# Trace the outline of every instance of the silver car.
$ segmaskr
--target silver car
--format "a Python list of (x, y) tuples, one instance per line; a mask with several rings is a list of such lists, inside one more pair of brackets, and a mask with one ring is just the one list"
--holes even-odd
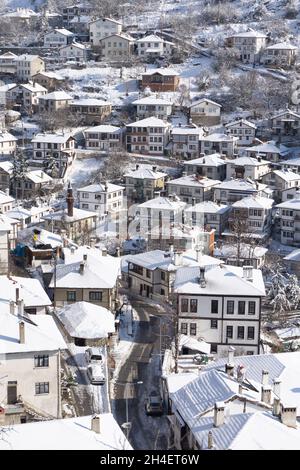
[(104, 385), (106, 380), (103, 372), (103, 368), (102, 365), (95, 363), (91, 363), (87, 368), (87, 374), (90, 381), (92, 385)]

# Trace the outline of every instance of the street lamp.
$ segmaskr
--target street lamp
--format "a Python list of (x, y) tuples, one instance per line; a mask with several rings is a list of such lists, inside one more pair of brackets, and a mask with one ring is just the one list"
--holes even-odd
[(126, 437), (128, 441), (129, 434), (132, 424), (129, 420), (129, 411), (128, 396), (127, 389), (128, 385), (142, 385), (143, 383), (143, 381), (140, 381), (136, 382), (112, 382), (117, 385), (125, 386), (125, 394), (126, 414), (126, 422), (121, 425), (122, 428), (126, 430)]

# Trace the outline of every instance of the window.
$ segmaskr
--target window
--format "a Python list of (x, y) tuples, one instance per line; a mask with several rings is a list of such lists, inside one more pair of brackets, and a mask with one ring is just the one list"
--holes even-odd
[(34, 366), (37, 367), (49, 367), (49, 355), (38, 355), (34, 356)]
[(90, 291), (89, 294), (89, 301), (102, 301), (102, 292), (98, 291)]
[(218, 313), (218, 300), (212, 300), (211, 303), (211, 313), (216, 314), (214, 313)]
[(238, 314), (240, 315), (244, 315), (245, 313), (245, 301), (239, 301), (238, 304)]
[(181, 312), (185, 312), (184, 313), (188, 312), (188, 299), (181, 299)]
[(191, 299), (190, 302), (190, 312), (193, 313), (197, 313), (197, 299)]
[(247, 334), (247, 339), (252, 339), (253, 341), (255, 333), (255, 328), (253, 327), (248, 327)]
[(147, 278), (151, 278), (151, 271), (148, 269), (146, 269), (146, 276)]
[(67, 291), (67, 301), (72, 301), (76, 302), (76, 291)]
[(231, 301), (227, 301), (227, 314), (234, 314), (234, 301), (230, 300)]
[(37, 395), (41, 394), (45, 394), (49, 393), (49, 382), (38, 382), (40, 383), (35, 383), (35, 394)]
[(213, 343), (211, 345), (211, 353), (217, 353), (217, 344)]
[(244, 327), (242, 326), (238, 326), (237, 333), (237, 338), (240, 339), (244, 339)]
[(197, 328), (197, 324), (195, 323), (190, 323), (190, 335), (192, 336), (196, 336)]
[(254, 301), (249, 301), (248, 308), (248, 314), (251, 315), (255, 315), (256, 305)]
[(160, 294), (164, 296), (165, 295), (165, 291), (166, 290), (162, 289), (160, 290)]
[(211, 329), (217, 329), (218, 327), (218, 320), (214, 319), (212, 320), (211, 321)]
[(162, 271), (161, 274), (161, 280), (165, 280), (165, 272)]
[(226, 338), (233, 338), (233, 326), (227, 326), (226, 329)]
[(247, 350), (246, 355), (254, 355), (254, 352), (252, 351), (248, 351)]
[(186, 323), (181, 323), (181, 334), (187, 335), (188, 333), (188, 324)]

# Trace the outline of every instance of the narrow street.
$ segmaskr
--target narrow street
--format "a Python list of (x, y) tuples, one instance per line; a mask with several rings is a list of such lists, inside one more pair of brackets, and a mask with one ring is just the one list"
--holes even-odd
[[(168, 421), (166, 416), (154, 417), (145, 415), (144, 403), (147, 396), (153, 391), (159, 393), (160, 389), (160, 349), (163, 350), (169, 339), (166, 335), (171, 333), (171, 326), (162, 327), (167, 315), (159, 311), (157, 306), (149, 304), (143, 300), (136, 300), (130, 299), (131, 304), (137, 313), (139, 318), (138, 329), (135, 337), (135, 341), (130, 354), (120, 372), (115, 385), (115, 398), (112, 402), (112, 410), (120, 426), (128, 420), (131, 424), (131, 428), (128, 433), (129, 440), (134, 449), (168, 449)], [(128, 416), (126, 416), (126, 394), (128, 398)], [(122, 385), (127, 382), (133, 382), (136, 384), (128, 386)]]

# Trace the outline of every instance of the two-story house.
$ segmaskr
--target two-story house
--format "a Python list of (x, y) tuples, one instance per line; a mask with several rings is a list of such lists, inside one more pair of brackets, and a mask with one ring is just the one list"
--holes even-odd
[(4, 157), (8, 157), (13, 155), (16, 149), (17, 138), (8, 132), (6, 131), (0, 131), (0, 156)]
[(273, 131), (276, 135), (287, 136), (292, 136), (299, 135), (300, 129), (300, 114), (291, 110), (287, 108), (287, 109), (278, 113), (274, 115), (270, 118), (270, 124)]
[(209, 342), (211, 346), (211, 352), (221, 356), (227, 351), (229, 345), (240, 348), (244, 354), (259, 354), (260, 337), (261, 303), (265, 293), (265, 287), (261, 271), (250, 267), (236, 267), (225, 265), (221, 265), (209, 268), (195, 267), (181, 268), (177, 270), (175, 279), (174, 290), (177, 296), (180, 333)]
[(45, 63), (43, 59), (36, 55), (24, 54), (19, 56), (15, 59), (16, 69), (15, 73), (17, 78), (22, 81), (26, 81), (31, 79), (36, 74), (45, 70)]
[(120, 34), (115, 34), (102, 38), (100, 42), (101, 54), (102, 58), (108, 60), (113, 61), (128, 60), (132, 55), (134, 51), (134, 39), (130, 36), (121, 32)]
[(49, 32), (44, 35), (44, 47), (55, 48), (65, 46), (73, 42), (74, 36), (74, 34), (70, 31), (64, 28), (60, 28), (62, 29), (55, 29)]
[(64, 91), (53, 91), (55, 92), (48, 93), (43, 96), (39, 97), (39, 112), (42, 113), (48, 112), (50, 113), (58, 111), (67, 108), (70, 104), (73, 99), (71, 95), (70, 95)]
[[(89, 125), (97, 125), (102, 123), (106, 117), (108, 117), (111, 113), (111, 103), (103, 100), (89, 98), (85, 99), (74, 100), (70, 102), (70, 111), (75, 114), (82, 123)], [(87, 130), (84, 131), (87, 132)]]
[(192, 205), (184, 210), (185, 217), (185, 221), (188, 225), (205, 227), (208, 229), (215, 229), (215, 237), (221, 237), (222, 233), (228, 227), (228, 223), (231, 206), (223, 204), (218, 204), (210, 200), (208, 201), (204, 201), (197, 204), (193, 201)]
[(99, 18), (89, 23), (89, 27), (90, 37), (90, 41), (93, 47), (99, 47), (101, 44), (101, 40), (106, 37), (114, 35), (118, 35), (122, 33), (122, 24), (121, 22), (111, 18)]
[(239, 200), (245, 197), (258, 194), (260, 195), (260, 192), (264, 189), (258, 189), (259, 185), (246, 180), (238, 179), (233, 179), (231, 180), (226, 180), (214, 187), (214, 200), (219, 203), (227, 205), (230, 205)]
[(132, 102), (132, 103), (136, 108), (136, 112), (137, 118), (142, 119), (153, 116), (163, 120), (167, 120), (172, 113), (172, 109), (173, 103), (170, 101), (162, 98), (151, 96), (146, 96), (148, 97), (141, 98)]
[(222, 106), (219, 104), (207, 98), (202, 98), (202, 99), (192, 102), (188, 109), (189, 118), (191, 118), (193, 122), (198, 125), (205, 126), (211, 126), (216, 125), (220, 123), (220, 119), (221, 111)]
[(79, 208), (85, 210), (89, 210), (94, 212), (98, 212), (100, 221), (106, 220), (108, 214), (117, 214), (123, 207), (123, 195), (125, 188), (108, 182), (101, 184), (94, 184), (77, 189), (77, 193)]
[(271, 65), (277, 67), (290, 67), (295, 64), (297, 58), (298, 48), (292, 44), (286, 43), (277, 43), (266, 47), (262, 58), (265, 65)]
[(238, 143), (241, 146), (246, 146), (250, 145), (254, 142), (257, 126), (253, 123), (245, 119), (240, 119), (229, 123), (224, 126), (230, 134), (234, 136), (237, 136), (239, 140)]
[(267, 36), (263, 33), (258, 32), (251, 29), (249, 31), (237, 33), (231, 36), (226, 39), (226, 46), (235, 48), (239, 51), (240, 55), (240, 60), (245, 63), (259, 63), (262, 53), (266, 46), (267, 40)]
[(33, 82), (39, 84), (48, 90), (49, 92), (54, 91), (59, 88), (63, 85), (65, 79), (57, 73), (56, 72), (48, 71), (43, 71), (36, 74), (32, 77)]
[(198, 127), (186, 126), (180, 126), (178, 127), (173, 127), (170, 134), (171, 150), (171, 154), (173, 157), (176, 156), (186, 159), (194, 158), (199, 155), (199, 138), (202, 133), (202, 129)]
[(11, 185), (11, 192), (15, 195), (17, 199), (34, 199), (38, 196), (42, 196), (45, 191), (50, 191), (53, 181), (51, 177), (48, 174), (41, 170), (32, 170), (27, 172), (20, 178), (12, 178)]
[(15, 200), (15, 199), (8, 194), (8, 190), (7, 192), (0, 191), (0, 212), (1, 214), (5, 214), (8, 211), (12, 210)]
[(192, 202), (198, 203), (212, 199), (213, 192), (213, 188), (220, 183), (220, 181), (211, 179), (197, 174), (195, 175), (183, 175), (182, 177), (168, 181), (166, 184), (167, 192), (168, 196), (175, 194), (183, 201), (189, 204), (192, 204)]
[(169, 140), (170, 124), (162, 120), (155, 117), (149, 117), (130, 124), (126, 125), (126, 148), (128, 152), (164, 156), (166, 146)]
[(249, 196), (239, 200), (232, 204), (232, 210), (230, 214), (229, 225), (229, 231), (226, 235), (232, 238), (236, 234), (231, 234), (231, 230), (236, 226), (234, 225), (237, 220), (246, 222), (242, 225), (245, 230), (245, 235), (249, 234), (249, 238), (253, 237), (262, 240), (266, 239), (270, 234), (272, 226), (272, 208), (274, 203), (274, 199), (254, 195), (256, 196)]
[(198, 158), (188, 161), (184, 162), (184, 171), (188, 174), (198, 174), (202, 176), (216, 180), (222, 181), (226, 178), (227, 160), (219, 154), (215, 153)]
[(256, 157), (254, 158), (260, 157), (265, 160), (268, 160), (269, 162), (276, 163), (283, 159), (287, 158), (291, 150), (291, 149), (281, 144), (277, 144), (273, 140), (268, 142), (262, 143), (258, 145), (250, 147), (245, 149), (243, 153), (248, 157)]
[(239, 157), (235, 159), (227, 161), (227, 178), (237, 178), (245, 179), (250, 178), (253, 180), (261, 180), (262, 177), (270, 171), (270, 164), (267, 160), (263, 160), (259, 155), (257, 158), (244, 156), (246, 157)]
[(75, 156), (75, 140), (70, 133), (42, 133), (40, 134), (36, 134), (32, 140), (33, 148), (33, 158), (37, 160), (41, 160), (46, 168), (54, 161), (59, 172), (64, 167), (71, 163)]
[(136, 164), (136, 167), (126, 172), (124, 176), (125, 179), (126, 195), (131, 201), (140, 203), (149, 200), (153, 199), (156, 191), (160, 191), (164, 189), (165, 182), (167, 174), (162, 171), (159, 171), (157, 166), (143, 165)]
[(283, 202), (276, 206), (279, 210), (280, 222), (280, 231), (281, 243), (285, 245), (289, 245), (293, 246), (300, 247), (300, 197), (299, 192), (295, 198)]
[(155, 34), (151, 34), (142, 38), (141, 38), (136, 41), (137, 47), (137, 53), (142, 59), (151, 58), (162, 57), (168, 55), (170, 55), (175, 45), (171, 42), (165, 40)]
[(142, 74), (141, 84), (140, 85), (142, 89), (148, 88), (152, 91), (157, 92), (172, 91), (176, 91), (178, 87), (180, 82), (179, 73), (171, 69), (167, 68), (161, 68), (155, 70), (151, 69), (147, 71)]
[(59, 51), (59, 55), (61, 58), (63, 62), (68, 61), (72, 61), (72, 60), (82, 64), (86, 63), (88, 59), (89, 53), (89, 48), (83, 44), (74, 41), (74, 42), (71, 43), (60, 47)]
[(229, 134), (214, 133), (206, 136), (200, 136), (199, 140), (200, 152), (206, 155), (217, 153), (223, 154), (227, 156), (232, 158), (236, 154), (238, 141), (238, 137)]
[(88, 128), (83, 131), (84, 136), (85, 140), (85, 145), (87, 149), (92, 150), (98, 150), (107, 151), (115, 149), (120, 149), (123, 145), (123, 133), (122, 128), (106, 124)]
[(26, 112), (31, 113), (37, 110), (40, 97), (44, 96), (48, 90), (39, 84), (31, 82), (24, 84), (17, 85), (6, 92), (6, 102), (10, 105), (19, 106), (21, 110)]
[(274, 197), (277, 202), (282, 201), (282, 192), (287, 189), (295, 187), (299, 187), (300, 183), (300, 175), (284, 168), (283, 170), (273, 170), (269, 172), (262, 177), (262, 182), (270, 187), (273, 191)]

